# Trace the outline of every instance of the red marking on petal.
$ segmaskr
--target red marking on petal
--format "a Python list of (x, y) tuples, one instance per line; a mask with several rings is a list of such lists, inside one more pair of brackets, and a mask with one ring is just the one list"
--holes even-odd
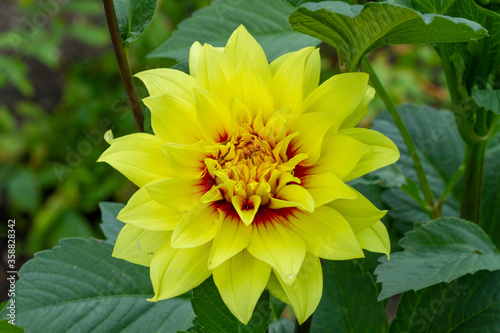
[(225, 133), (222, 135), (219, 134), (219, 137), (217, 141), (216, 139), (216, 142), (221, 143), (226, 143), (224, 142), (228, 141), (229, 137), (227, 132), (223, 132)]
[(300, 147), (298, 147), (293, 141), (295, 140), (292, 140), (289, 144), (287, 148), (286, 154), (290, 160), (292, 158), (297, 154)]
[(240, 219), (238, 214), (231, 203), (230, 203), (224, 199), (216, 202), (211, 203), (216, 206), (216, 208), (227, 216), (233, 218), (235, 218)]
[(200, 186), (199, 184), (200, 190), (203, 194), (210, 190), (214, 185), (216, 185), (215, 181), (207, 170), (205, 168), (203, 176), (200, 179)]
[(301, 180), (301, 185), (304, 185), (304, 181), (307, 176), (312, 174), (313, 172), (312, 173), (313, 166), (308, 166), (304, 165), (301, 163), (299, 163), (294, 169), (293, 175)]
[(259, 208), (259, 209), (254, 219), (253, 224), (258, 225), (260, 224), (264, 226), (268, 225), (272, 225), (275, 223), (279, 223), (286, 226), (288, 223), (289, 217), (293, 216), (297, 208), (294, 207), (290, 208), (272, 209), (266, 206)]

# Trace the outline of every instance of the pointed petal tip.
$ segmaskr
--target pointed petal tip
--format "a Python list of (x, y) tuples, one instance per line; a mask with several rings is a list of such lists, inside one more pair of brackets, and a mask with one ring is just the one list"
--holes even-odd
[(307, 319), (313, 314), (310, 314), (306, 316), (301, 316), (296, 314), (297, 322), (298, 320), (299, 325), (302, 325), (305, 321), (306, 323)]
[(114, 136), (112, 131), (111, 129), (109, 130), (104, 134), (104, 138), (106, 142), (110, 145), (112, 144), (114, 140)]
[(248, 32), (248, 31), (244, 25), (242, 24), (240, 24), (236, 30), (237, 31), (243, 31)]
[(125, 218), (123, 217), (126, 216), (126, 211), (125, 213), (123, 212), (125, 207), (122, 209), (121, 209), (117, 215), (116, 219), (124, 223), (126, 222), (121, 221)]
[(233, 196), (232, 201), (233, 206), (237, 212), (243, 223), (248, 226), (252, 223), (259, 208), (261, 201), (260, 196), (255, 195), (246, 200), (238, 196)]

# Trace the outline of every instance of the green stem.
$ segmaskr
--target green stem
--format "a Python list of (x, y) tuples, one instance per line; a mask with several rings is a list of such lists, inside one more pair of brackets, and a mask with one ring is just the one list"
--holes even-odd
[(312, 321), (313, 315), (312, 315), (301, 325), (296, 325), (295, 333), (309, 333), (311, 328)]
[(440, 211), (446, 199), (455, 187), (458, 182), (462, 177), (464, 173), (465, 167), (463, 164), (452, 177), (447, 184), (443, 192), (438, 201), (437, 207), (438, 205), (438, 207)]
[[(466, 142), (465, 163), (464, 185), (463, 189), (460, 214), (462, 218), (480, 224), (481, 220), (482, 197), (484, 172), (485, 152), (487, 142), (494, 128), (495, 124), (489, 121), (487, 111), (483, 109), (480, 109), (475, 112), (475, 120), (472, 116), (467, 119), (461, 119), (463, 125), (467, 126), (465, 129), (460, 131)], [(474, 78), (478, 88), (481, 89), (485, 88), (488, 76), (488, 66), (490, 62), (490, 53), (491, 41), (489, 36), (481, 40), (479, 46), (479, 60), (477, 64), (476, 74)], [(486, 17), (482, 25), (489, 31), (492, 29), (492, 21), (490, 17)]]
[(113, 0), (103, 0), (104, 7), (109, 30), (116, 58), (118, 63), (119, 69), (134, 119), (139, 132), (144, 132), (143, 123), (144, 119), (140, 103), (136, 91), (135, 86), (130, 68), (128, 57), (122, 41), (114, 6)]
[[(483, 38), (479, 41), (480, 47), (480, 53), (476, 79), (477, 83), (479, 89), (485, 89), (489, 74), (488, 68), (490, 63), (490, 57), (491, 37), (490, 36)], [(482, 24), (485, 29), (491, 34), (493, 25), (493, 18), (490, 16), (486, 16)]]
[(447, 83), (452, 103), (452, 109), (455, 114), (460, 108), (461, 100), (460, 93), (458, 87), (457, 82), (453, 68), (449, 57), (448, 50), (445, 45), (441, 43), (439, 46), (439, 51), (441, 58), (443, 69)]
[(434, 197), (421, 162), (415, 145), (410, 135), (399, 114), (384, 88), (378, 77), (374, 71), (371, 65), (366, 57), (363, 57), (362, 62), (364, 70), (369, 73), (371, 81), (375, 89), (384, 102), (395, 123), (399, 130), (408, 149), (409, 154), (412, 161), (419, 180), (419, 182), (426, 200), (432, 213), (432, 217), (438, 218), (441, 215), (434, 202)]
[(464, 182), (461, 206), (461, 211), (460, 215), (464, 219), (480, 224), (480, 219), (482, 196), (482, 190), (484, 170), (484, 165), (486, 142), (486, 141), (473, 144), (467, 144), (465, 156), (465, 167)]

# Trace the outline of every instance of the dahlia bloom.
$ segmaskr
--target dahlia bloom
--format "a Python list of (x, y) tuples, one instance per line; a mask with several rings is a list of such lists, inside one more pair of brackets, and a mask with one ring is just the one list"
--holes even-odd
[(212, 275), (222, 298), (232, 313), (243, 323), (247, 323), (261, 294), (266, 288), (275, 296), (292, 306), (300, 323), (304, 322), (316, 309), (322, 294), (322, 270), (319, 258), (341, 260), (364, 257), (362, 249), (389, 254), (390, 246), (388, 234), (380, 219), (384, 214), (345, 182), (392, 163), (400, 157), (393, 142), (378, 132), (354, 127), (367, 112), (367, 105), (374, 95), (374, 89), (368, 86), (368, 74), (348, 73), (334, 76), (319, 86), (320, 58), (318, 49), (310, 47), (286, 54), (269, 63), (261, 47), (241, 25), (230, 37), (224, 49), (193, 43), (189, 58), (189, 75), (173, 69), (154, 69), (137, 74), (151, 94), (143, 101), (151, 111), (153, 134), (137, 133), (114, 139), (109, 131), (106, 136), (110, 146), (99, 159), (110, 164), (139, 187), (117, 218), (126, 224), (118, 237), (112, 256), (149, 267), (155, 295), (152, 301), (175, 297), (197, 286)]

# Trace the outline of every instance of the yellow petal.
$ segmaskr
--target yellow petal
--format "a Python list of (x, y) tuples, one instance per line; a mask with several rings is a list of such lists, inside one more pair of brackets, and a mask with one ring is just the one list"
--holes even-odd
[(149, 266), (153, 257), (159, 250), (164, 243), (169, 241), (171, 232), (167, 231), (156, 231), (146, 230), (129, 225), (126, 224), (122, 229), (119, 234), (111, 256), (126, 260), (133, 263), (145, 266)]
[(196, 111), (193, 103), (184, 100), (176, 96), (170, 95), (158, 95), (143, 99), (144, 104), (151, 110), (151, 122), (154, 133), (168, 142), (175, 142), (189, 144), (198, 142), (202, 137), (196, 117)]
[(231, 127), (231, 115), (227, 106), (215, 95), (205, 90), (199, 89), (195, 89), (196, 110), (198, 121), (200, 125), (200, 129), (207, 141), (214, 143), (223, 142), (232, 134)]
[(249, 55), (247, 55), (239, 62), (234, 75), (232, 83), (233, 91), (233, 97), (242, 102), (246, 106), (253, 116), (254, 119), (260, 110), (261, 111), (264, 122), (271, 116), (274, 110), (273, 99), (265, 80), (259, 76), (253, 63)]
[[(255, 257), (271, 265), (283, 281), (290, 285), (294, 282), (301, 266), (306, 252), (306, 247), (303, 240), (294, 232), (290, 228), (283, 225), (286, 221), (273, 220), (275, 221), (266, 220), (254, 224), (254, 231), (252, 241), (248, 247), (248, 251)], [(275, 215), (271, 211), (270, 215)]]
[[(278, 138), (284, 138), (288, 129), (288, 125), (290, 118), (292, 114), (292, 110), (286, 108), (284, 109), (277, 110), (271, 115), (265, 127), (269, 127)], [(281, 135), (283, 137), (278, 137)]]
[(372, 252), (383, 253), (387, 255), (390, 260), (390, 241), (389, 236), (384, 224), (380, 221), (378, 221), (371, 226), (360, 231), (356, 232), (356, 236), (362, 248)]
[(301, 184), (310, 194), (314, 201), (314, 207), (318, 207), (334, 200), (342, 198), (345, 199), (352, 199), (357, 197), (357, 194), (336, 175), (328, 172), (329, 173), (313, 174), (307, 176), (301, 177)]
[(305, 114), (299, 117), (293, 127), (292, 132), (298, 132), (298, 135), (292, 139), (291, 148), (292, 153), (296, 154), (297, 152), (308, 154), (307, 164), (312, 165), (319, 159), (321, 152), (323, 139), (328, 131), (335, 132), (339, 125), (340, 124), (338, 119), (330, 114), (318, 113), (308, 113), (310, 114)]
[(178, 176), (184, 176), (199, 177), (203, 174), (205, 167), (204, 160), (207, 156), (207, 155), (203, 148), (204, 144), (199, 142), (191, 145), (187, 145), (176, 143), (167, 143), (162, 146), (169, 163), (175, 170)]
[(214, 281), (224, 302), (236, 318), (245, 324), (251, 319), (255, 306), (269, 279), (271, 271), (271, 267), (266, 263), (255, 258), (245, 249), (213, 270)]
[(195, 81), (193, 77), (181, 71), (167, 68), (160, 68), (158, 69), (154, 69), (148, 70), (135, 74), (135, 76), (142, 80), (144, 84), (145, 84), (150, 96), (166, 94), (176, 96), (184, 100), (193, 103), (193, 96), (192, 89), (194, 86)]
[(200, 89), (206, 90), (215, 95), (228, 107), (232, 96), (231, 87), (229, 83), (233, 75), (235, 66), (228, 55), (225, 54), (218, 51), (210, 45), (206, 44), (202, 46), (199, 58), (198, 66), (196, 72), (196, 87)]
[(150, 268), (150, 275), (155, 295), (150, 301), (156, 301), (171, 298), (182, 294), (196, 287), (209, 277), (211, 273), (208, 269), (207, 263), (211, 242), (198, 247), (186, 249), (174, 249), (170, 247), (170, 243), (168, 240), (154, 256)]
[(237, 124), (237, 125), (244, 126), (248, 126), (252, 124), (253, 118), (252, 114), (246, 105), (241, 101), (235, 98), (234, 97), (231, 101), (231, 112)]
[(209, 203), (218, 201), (223, 199), (224, 198), (222, 193), (214, 184), (210, 190), (209, 190), (200, 198), (200, 202), (203, 203)]
[(171, 247), (176, 248), (190, 248), (202, 245), (213, 239), (215, 235), (217, 223), (219, 219), (219, 212), (214, 205), (205, 203), (200, 203), (183, 216), (172, 235)]
[(279, 66), (276, 70), (270, 84), (271, 92), (274, 99), (276, 109), (289, 108), (297, 112), (301, 110), (304, 93), (304, 85), (305, 81), (304, 76), (306, 65), (308, 59), (314, 51), (314, 47), (308, 47), (292, 53), (286, 57), (278, 58), (275, 64), (279, 64)]
[(118, 214), (117, 219), (123, 222), (136, 227), (148, 230), (153, 230), (164, 231), (173, 230), (184, 214), (184, 213), (166, 207), (153, 200), (147, 191), (145, 187), (142, 187), (132, 196), (125, 207)]
[[(318, 86), (321, 70), (321, 61), (319, 53), (319, 49), (314, 49), (306, 60), (304, 71), (303, 88), (303, 100)], [(276, 59), (270, 64), (271, 74), (274, 76), (278, 70), (291, 56), (296, 56), (294, 55), (298, 52), (296, 51), (284, 54)]]
[(299, 185), (292, 184), (284, 187), (277, 193), (276, 198), (271, 198), (269, 205), (269, 208), (274, 209), (279, 209), (289, 207), (298, 207), (305, 210), (310, 212), (314, 211), (314, 200), (308, 190), (303, 187)]
[(359, 244), (351, 227), (344, 217), (338, 211), (326, 206), (320, 206), (312, 213), (297, 211), (289, 218), (291, 227), (294, 232), (302, 238), (306, 245), (307, 251), (319, 257), (331, 260), (344, 260), (365, 257)]
[(209, 268), (213, 269), (217, 267), (227, 260), (246, 248), (251, 241), (252, 237), (252, 225), (246, 226), (237, 215), (228, 215), (223, 211), (221, 211), (220, 218), (217, 227), (217, 229), (209, 259)]
[(296, 53), (296, 51), (292, 51), (294, 52), (289, 52), (282, 55), (277, 58), (270, 63), (269, 66), (271, 73), (272, 76), (274, 76), (278, 70), (285, 62), (288, 58)]
[(320, 79), (321, 67), (321, 60), (319, 51), (316, 47), (307, 59), (305, 68), (304, 79), (304, 83), (303, 98), (305, 99), (312, 91), (318, 87)]
[(181, 178), (174, 178), (162, 180), (146, 185), (146, 188), (150, 196), (159, 203), (167, 207), (172, 209), (186, 212), (195, 206), (199, 201), (202, 196), (207, 190), (205, 182), (203, 179), (194, 177), (183, 177)]
[(112, 132), (112, 130), (108, 130), (104, 135), (104, 139), (110, 146), (115, 141), (114, 136)]
[(196, 77), (197, 69), (198, 67), (200, 54), (202, 49), (202, 45), (197, 41), (195, 41), (192, 45), (190, 49), (189, 56), (189, 70), (190, 74), (192, 77)]
[(347, 181), (357, 178), (372, 171), (396, 162), (400, 156), (399, 151), (395, 144), (387, 137), (380, 133), (372, 130), (361, 128), (350, 128), (339, 131), (339, 135), (346, 135), (372, 147), (373, 151), (363, 156), (362, 157), (354, 169), (346, 176), (344, 180)]
[(243, 25), (240, 25), (232, 34), (228, 41), (223, 53), (227, 54), (235, 65), (239, 63), (241, 59), (248, 55), (254, 65), (255, 71), (265, 82), (269, 82), (271, 78), (271, 74), (269, 68), (267, 58), (260, 44), (251, 36)]
[(248, 200), (236, 195), (232, 197), (232, 203), (236, 211), (245, 225), (250, 225), (253, 221), (256, 214), (259, 208), (261, 201), (260, 196), (256, 195), (251, 196)]
[(374, 148), (359, 141), (349, 136), (341, 135), (333, 135), (331, 136), (327, 136), (323, 142), (321, 156), (314, 167), (314, 172), (317, 173), (332, 172), (342, 179), (344, 179), (355, 167), (363, 156), (372, 152)]
[(304, 323), (316, 309), (320, 301), (323, 287), (323, 280), (321, 264), (319, 258), (311, 254), (307, 254), (301, 269), (294, 283), (290, 286), (286, 283), (276, 274), (271, 274), (268, 285), (271, 294), (277, 298), (291, 305), (300, 324)]
[(364, 73), (344, 73), (332, 77), (323, 83), (308, 96), (304, 102), (304, 113), (314, 112), (327, 113), (334, 115), (342, 121), (355, 111), (365, 97), (369, 78), (368, 74)]
[(117, 170), (138, 186), (140, 187), (152, 181), (173, 176), (175, 174), (172, 169), (163, 153), (161, 146), (164, 142), (156, 136), (144, 133), (136, 133), (113, 139), (112, 144), (99, 158), (97, 162), (106, 162)]
[(365, 197), (355, 189), (351, 188), (357, 195), (356, 199), (348, 200), (339, 200), (329, 203), (328, 205), (340, 213), (349, 223), (354, 232), (357, 232), (366, 228), (374, 224), (385, 215), (388, 211), (382, 211), (377, 208)]
[(369, 86), (368, 87), (365, 94), (363, 99), (355, 110), (345, 118), (340, 127), (340, 129), (354, 127), (365, 117), (368, 112), (368, 105), (375, 95), (375, 89)]

